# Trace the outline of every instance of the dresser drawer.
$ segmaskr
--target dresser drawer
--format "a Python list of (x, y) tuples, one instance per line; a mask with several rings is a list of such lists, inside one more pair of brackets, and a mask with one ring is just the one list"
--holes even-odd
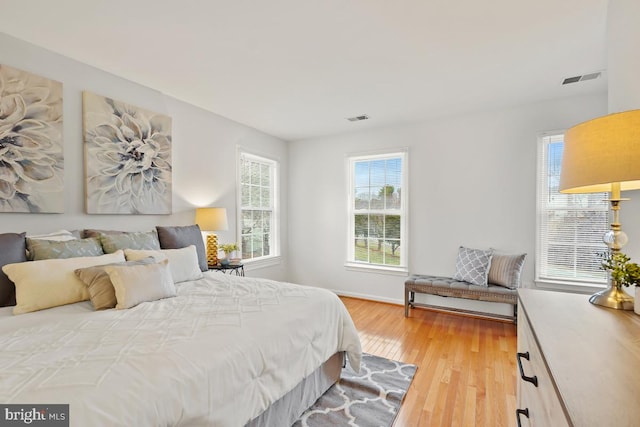
[(566, 418), (559, 398), (552, 381), (544, 360), (543, 355), (538, 347), (529, 323), (523, 311), (519, 305), (518, 310), (518, 339), (517, 349), (518, 355), (518, 409), (528, 411), (528, 418), (522, 413), (518, 415), (522, 426), (561, 427), (570, 425)]

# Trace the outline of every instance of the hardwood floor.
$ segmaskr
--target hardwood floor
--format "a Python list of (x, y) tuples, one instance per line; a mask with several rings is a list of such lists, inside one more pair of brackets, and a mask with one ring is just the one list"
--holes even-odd
[(495, 427), (515, 425), (516, 395), (516, 326), (510, 323), (475, 318), (421, 309), (411, 309), (409, 318), (405, 318), (403, 306), (345, 297), (341, 297), (359, 331), (364, 352), (418, 365), (418, 369), (393, 427), (413, 427), (462, 426)]

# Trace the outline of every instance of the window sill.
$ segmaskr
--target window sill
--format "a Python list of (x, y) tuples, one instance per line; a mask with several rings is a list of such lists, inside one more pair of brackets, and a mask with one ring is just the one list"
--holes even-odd
[(585, 294), (590, 294), (605, 289), (606, 285), (604, 284), (588, 284), (584, 283), (568, 282), (544, 280), (536, 280), (534, 283), (537, 289), (557, 291)]
[(351, 262), (345, 262), (345, 269), (349, 271), (355, 271), (372, 273), (393, 275), (400, 276), (408, 276), (408, 268), (404, 267), (398, 267), (382, 266)]
[(242, 260), (245, 270), (250, 271), (273, 266), (280, 265), (282, 262), (282, 256), (274, 256), (266, 258), (251, 260), (253, 259)]

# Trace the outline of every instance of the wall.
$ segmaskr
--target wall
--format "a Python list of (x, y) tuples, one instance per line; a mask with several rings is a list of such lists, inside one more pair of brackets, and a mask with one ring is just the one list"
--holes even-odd
[(343, 294), (394, 302), (403, 301), (403, 276), (345, 270), (347, 219), (346, 215), (347, 185), (345, 158), (348, 154), (377, 149), (409, 147), (409, 272), (442, 275), (453, 275), (458, 245), (485, 248), (491, 247), (504, 251), (528, 254), (524, 272), (524, 284), (532, 287), (534, 274), (536, 211), (535, 200), (537, 135), (542, 132), (563, 129), (606, 113), (607, 100), (604, 94), (563, 99), (498, 111), (485, 112), (427, 122), (293, 142), (290, 146), (289, 215), (290, 249), (290, 277), (292, 281), (336, 290)]
[(640, 81), (638, 77), (640, 70), (640, 28), (637, 21), (640, 17), (640, 2), (636, 0), (609, 0), (607, 23), (607, 62), (608, 84), (608, 105), (610, 113), (640, 108)]
[[(221, 242), (237, 241), (235, 230), (236, 225), (235, 170), (236, 149), (238, 145), (278, 160), (281, 165), (283, 183), (287, 178), (287, 144), (281, 140), (168, 96), (154, 90), (0, 33), (0, 51), (1, 63), (52, 79), (63, 83), (64, 120), (65, 192), (65, 212), (61, 214), (34, 214), (0, 213), (0, 232), (44, 233), (60, 229), (102, 228), (126, 230), (148, 230), (157, 225), (186, 225), (194, 223), (195, 206), (222, 206), (228, 209), (230, 231), (218, 233)], [(82, 90), (89, 91), (171, 116), (173, 120), (173, 215), (88, 215), (84, 213), (83, 139), (82, 130)], [(281, 280), (285, 280), (286, 264), (282, 264), (260, 270), (259, 275)], [(283, 214), (281, 227), (285, 241), (287, 237), (287, 196), (285, 187), (282, 197)]]
[[(640, 55), (640, 26), (638, 22), (640, 15), (640, 2), (636, 0), (609, 0), (607, 24), (607, 36), (608, 112), (611, 113), (635, 109), (640, 109)], [(640, 210), (640, 190), (623, 192), (622, 197), (632, 199), (622, 203), (620, 214), (622, 229), (629, 235), (629, 243), (622, 250), (629, 255), (635, 263), (640, 259), (640, 219), (637, 214)]]

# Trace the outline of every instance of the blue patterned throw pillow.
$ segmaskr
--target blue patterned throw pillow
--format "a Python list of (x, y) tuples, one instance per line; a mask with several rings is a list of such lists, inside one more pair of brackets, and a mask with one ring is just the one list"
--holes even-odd
[(50, 259), (58, 259), (93, 256), (99, 256), (104, 254), (102, 247), (98, 239), (92, 238), (61, 241), (34, 239), (27, 237), (26, 242), (28, 254), (28, 258), (30, 261)]
[(492, 249), (486, 250), (472, 249), (461, 246), (460, 245), (456, 262), (456, 271), (452, 279), (466, 282), (480, 286), (488, 287), (488, 276), (493, 253)]

